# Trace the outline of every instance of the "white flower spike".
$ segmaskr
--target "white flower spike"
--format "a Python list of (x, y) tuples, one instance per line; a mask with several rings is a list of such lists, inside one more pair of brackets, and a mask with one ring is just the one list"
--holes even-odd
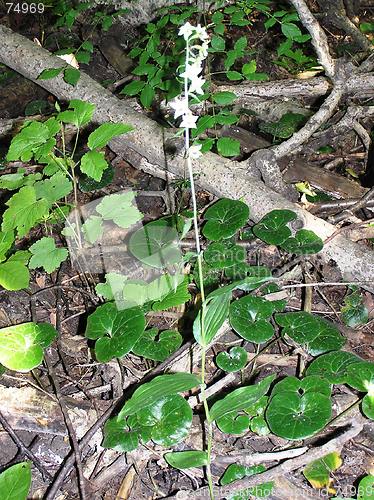
[(188, 157), (192, 159), (197, 159), (202, 156), (201, 150), (202, 146), (202, 144), (191, 145), (188, 151)]

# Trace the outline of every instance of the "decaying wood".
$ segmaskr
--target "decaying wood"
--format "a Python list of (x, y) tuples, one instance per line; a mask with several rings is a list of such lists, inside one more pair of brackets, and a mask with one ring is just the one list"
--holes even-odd
[[(146, 116), (129, 108), (125, 101), (121, 101), (82, 72), (81, 77), (75, 88), (67, 85), (59, 75), (56, 79), (39, 81), (37, 77), (43, 69), (63, 66), (62, 61), (24, 37), (13, 32), (4, 26), (0, 26), (0, 61), (50, 91), (60, 100), (83, 99), (96, 105), (94, 119), (97, 123), (110, 122), (126, 122), (134, 125), (135, 131), (115, 139), (109, 145), (116, 153), (130, 158), (134, 165), (152, 174), (169, 178), (184, 177), (184, 164), (182, 151), (177, 143), (177, 154), (173, 157), (169, 156), (165, 157), (164, 146), (168, 144), (166, 131)], [(335, 231), (335, 227), (330, 224), (315, 217), (267, 187), (262, 181), (249, 177), (246, 166), (242, 163), (222, 158), (209, 152), (198, 161), (193, 162), (193, 167), (198, 177), (199, 186), (219, 197), (243, 198), (251, 207), (251, 217), (256, 221), (271, 210), (286, 208), (296, 211), (305, 228), (315, 231), (324, 240)], [(333, 259), (339, 267), (345, 279), (362, 282), (374, 282), (374, 254), (366, 248), (351, 242), (339, 235), (325, 246), (320, 255), (326, 261)]]

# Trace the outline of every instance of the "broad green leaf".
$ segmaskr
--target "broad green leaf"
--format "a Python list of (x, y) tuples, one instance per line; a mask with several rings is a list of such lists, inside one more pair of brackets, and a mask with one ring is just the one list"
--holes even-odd
[(188, 290), (188, 278), (186, 277), (178, 286), (162, 299), (153, 303), (152, 306), (152, 310), (156, 311), (160, 311), (168, 309), (172, 307), (175, 307), (179, 305), (184, 304), (190, 300), (191, 296)]
[(368, 310), (364, 304), (360, 292), (357, 290), (351, 293), (344, 298), (344, 305), (341, 309), (341, 318), (344, 323), (349, 327), (354, 328), (360, 325), (367, 323), (368, 319)]
[(184, 398), (178, 394), (172, 394), (154, 402), (153, 404), (142, 409), (137, 412), (136, 417), (141, 426), (150, 427), (150, 437), (155, 443), (165, 447), (170, 447), (180, 442), (187, 436), (192, 423), (192, 409)]
[(49, 323), (41, 323), (39, 324), (30, 322), (0, 329), (0, 363), (9, 369), (22, 372), (27, 372), (38, 366), (43, 361), (43, 349), (49, 346), (57, 335), (56, 331)]
[(34, 151), (48, 140), (50, 136), (48, 128), (45, 124), (35, 121), (31, 121), (27, 126), (23, 127), (17, 135), (13, 137), (6, 157), (7, 161), (13, 161), (20, 160), (24, 162), (31, 160)]
[(220, 92), (216, 92), (212, 94), (212, 98), (213, 100), (216, 104), (224, 106), (232, 104), (235, 100), (237, 96), (234, 92), (224, 91)]
[(143, 88), (146, 82), (138, 80), (134, 80), (128, 84), (121, 90), (120, 94), (125, 94), (130, 96), (134, 96), (140, 93), (140, 92)]
[(37, 78), (37, 79), (44, 80), (50, 79), (54, 78), (60, 74), (64, 68), (62, 67), (58, 68), (48, 68), (43, 70)]
[(337, 327), (324, 319), (307, 312), (298, 311), (289, 313), (279, 313), (275, 315), (275, 319), (278, 325), (283, 326), (283, 334), (287, 335), (295, 342), (302, 345), (305, 350), (310, 354), (314, 356), (334, 350), (340, 349), (345, 343), (345, 339), (341, 334)]
[(80, 77), (80, 71), (77, 69), (73, 67), (66, 67), (64, 70), (64, 77), (63, 77), (65, 82), (73, 86), (75, 86), (77, 83)]
[(240, 201), (223, 198), (207, 209), (204, 215), (206, 222), (203, 228), (203, 234), (207, 239), (215, 241), (232, 237), (237, 231), (247, 223), (249, 216), (249, 209), (247, 205)]
[(222, 241), (214, 242), (209, 245), (204, 252), (204, 259), (209, 266), (214, 269), (222, 269), (227, 268), (239, 263), (245, 259), (246, 253), (244, 248), (231, 242), (226, 240), (227, 241)]
[(210, 420), (213, 421), (225, 415), (230, 412), (242, 410), (258, 401), (268, 390), (275, 377), (276, 376), (272, 375), (267, 377), (257, 384), (252, 386), (242, 387), (234, 390), (222, 399), (213, 404), (210, 410)]
[(18, 168), (17, 173), (11, 174), (5, 174), (1, 175), (0, 180), (0, 189), (14, 190), (18, 189), (22, 186), (27, 185), (31, 185), (42, 178), (42, 175), (39, 173), (25, 175), (26, 170), (23, 168)]
[(223, 293), (208, 300), (207, 299), (204, 316), (204, 332), (201, 331), (202, 321), (201, 317), (202, 313), (202, 308), (199, 312), (193, 324), (193, 334), (196, 341), (203, 346), (207, 346), (214, 338), (223, 324), (227, 317), (229, 312), (229, 306), (231, 298), (231, 290), (227, 293)]
[(104, 229), (103, 228), (103, 222), (101, 217), (93, 215), (91, 215), (84, 223), (82, 226), (82, 230), (85, 238), (90, 244), (96, 243), (95, 242), (102, 237)]
[(256, 62), (257, 61), (253, 60), (248, 63), (245, 63), (242, 67), (242, 72), (245, 77), (248, 78), (249, 75), (251, 75), (256, 72), (257, 66)]
[(31, 462), (20, 462), (8, 468), (0, 474), (0, 498), (3, 500), (27, 500), (29, 491), (31, 484)]
[(164, 458), (169, 465), (175, 468), (180, 469), (187, 469), (189, 468), (206, 466), (208, 462), (207, 452), (203, 451), (182, 451), (180, 452), (170, 452), (165, 454)]
[(217, 35), (213, 35), (211, 39), (211, 43), (210, 44), (211, 48), (209, 50), (212, 52), (223, 52), (225, 49), (225, 41), (221, 36)]
[(260, 436), (265, 436), (269, 434), (270, 430), (268, 426), (264, 417), (262, 416), (256, 416), (251, 419), (250, 424), (250, 430)]
[(15, 239), (14, 237), (14, 233), (11, 229), (10, 231), (4, 232), (0, 232), (0, 262), (4, 260), (6, 255), (8, 251), (13, 245)]
[(222, 137), (217, 140), (217, 149), (219, 154), (224, 157), (231, 157), (240, 155), (240, 144), (239, 140), (231, 138), (232, 137)]
[(8, 290), (13, 291), (20, 290), (28, 287), (30, 278), (29, 270), (23, 262), (14, 261), (8, 260), (8, 261), (0, 264), (0, 286)]
[(331, 396), (331, 385), (328, 381), (317, 376), (308, 376), (300, 380), (293, 376), (288, 376), (276, 384), (272, 390), (271, 397), (275, 396), (277, 394), (282, 393), (293, 393), (298, 395), (312, 393), (320, 393), (329, 397)]
[(247, 46), (247, 44), (248, 42), (246, 37), (244, 35), (237, 40), (236, 41), (234, 45), (234, 49), (239, 52), (244, 50)]
[(90, 122), (93, 116), (95, 109), (95, 105), (85, 101), (79, 100), (70, 100), (68, 110), (59, 113), (57, 118), (65, 123), (70, 123), (74, 124), (78, 129)]
[(142, 105), (146, 108), (150, 108), (154, 98), (155, 94), (154, 88), (149, 84), (146, 84), (143, 88), (140, 94), (140, 100)]
[(287, 225), (291, 221), (295, 220), (297, 216), (295, 212), (288, 210), (273, 210), (264, 216), (259, 223), (252, 228), (254, 235), (266, 243), (274, 245), (280, 245), (291, 236), (291, 231)]
[(167, 396), (190, 390), (191, 389), (200, 385), (200, 379), (193, 374), (180, 372), (180, 373), (169, 374), (157, 376), (150, 382), (142, 384), (138, 389), (136, 389), (132, 396), (125, 404), (119, 414), (119, 417), (123, 418), (129, 415), (137, 414), (142, 409), (152, 405), (159, 400)]
[(158, 328), (152, 328), (145, 331), (136, 343), (132, 349), (132, 352), (137, 355), (156, 361), (162, 362), (166, 359), (181, 346), (183, 339), (179, 332), (174, 330), (165, 330), (158, 334)]
[(240, 414), (236, 411), (226, 413), (226, 414), (216, 419), (216, 424), (219, 429), (223, 432), (229, 434), (236, 435), (240, 435), (248, 431), (250, 420), (247, 415)]
[(127, 124), (119, 123), (105, 123), (101, 125), (88, 136), (88, 147), (92, 150), (98, 148), (102, 148), (106, 146), (113, 138), (129, 132), (134, 130), (133, 126)]
[(37, 200), (35, 190), (32, 186), (24, 186), (5, 203), (9, 208), (3, 213), (2, 231), (8, 231), (16, 228), (18, 237), (22, 237), (26, 235), (33, 226), (40, 222), (43, 217), (47, 216), (48, 212), (48, 203), (45, 199)]
[(216, 363), (218, 367), (225, 371), (230, 372), (235, 372), (241, 370), (246, 365), (248, 357), (245, 349), (239, 346), (236, 346), (231, 348), (228, 352), (221, 352), (217, 355), (216, 359)]
[(269, 397), (267, 396), (262, 396), (257, 402), (245, 408), (244, 410), (248, 415), (252, 417), (255, 416), (263, 416), (265, 412), (265, 410), (268, 404)]
[(231, 303), (230, 308), (230, 323), (232, 327), (240, 336), (249, 341), (257, 343), (263, 343), (270, 339), (274, 334), (274, 329), (269, 320), (275, 310), (277, 305), (272, 302), (258, 296), (247, 295), (238, 300)]
[(123, 228), (128, 228), (143, 218), (143, 215), (132, 203), (135, 197), (135, 193), (131, 191), (126, 193), (116, 194), (105, 196), (101, 202), (97, 205), (96, 210), (103, 218), (105, 220), (113, 220), (114, 223)]
[(368, 475), (361, 480), (358, 487), (357, 498), (357, 500), (373, 500), (374, 492), (374, 475)]
[(126, 281), (127, 281), (127, 277), (117, 273), (108, 273), (105, 275), (106, 283), (100, 283), (96, 285), (95, 290), (97, 294), (103, 297), (107, 300), (113, 300), (118, 298), (122, 298), (123, 294), (123, 287)]
[(281, 25), (281, 29), (283, 34), (288, 38), (293, 40), (294, 39), (302, 34), (298, 26), (293, 23), (287, 22), (289, 23), (283, 23), (282, 21)]
[(145, 325), (145, 318), (143, 310), (136, 307), (119, 311), (114, 303), (107, 303), (100, 306), (88, 317), (85, 335), (88, 339), (96, 340), (95, 347), (95, 353), (98, 361), (105, 362), (117, 357), (119, 358), (130, 352), (144, 331)]
[(60, 200), (69, 194), (73, 189), (72, 183), (67, 176), (60, 172), (57, 172), (48, 179), (45, 179), (35, 183), (34, 187), (37, 198), (47, 200), (50, 205)]
[(349, 352), (341, 351), (333, 351), (322, 355), (313, 360), (307, 370), (307, 375), (317, 375), (326, 379), (332, 384), (346, 384), (348, 372), (347, 370), (350, 365), (361, 361), (359, 357)]
[(64, 248), (57, 248), (55, 242), (54, 238), (50, 237), (43, 237), (31, 246), (30, 249), (32, 256), (29, 263), (29, 268), (34, 269), (40, 267), (44, 268), (47, 273), (51, 273), (59, 268), (60, 264), (65, 261), (68, 256), (68, 250)]
[(368, 392), (369, 396), (374, 396), (374, 363), (366, 361), (360, 361), (360, 362), (352, 364), (347, 367), (347, 376), (346, 383), (359, 391), (364, 392)]
[(82, 156), (80, 164), (80, 169), (83, 173), (92, 178), (96, 181), (100, 182), (104, 171), (108, 166), (105, 156), (104, 152), (99, 152), (94, 150), (86, 153)]
[(135, 450), (138, 446), (139, 440), (138, 432), (129, 430), (124, 420), (117, 416), (107, 420), (103, 429), (104, 439), (101, 445), (105, 448), (110, 448), (123, 453), (129, 452)]
[(226, 75), (229, 80), (233, 81), (242, 80), (243, 78), (243, 76), (237, 71), (227, 71)]
[(27, 250), (19, 250), (14, 253), (8, 258), (7, 262), (17, 262), (22, 264), (25, 265), (27, 264), (31, 256), (31, 253)]
[(330, 485), (331, 481), (331, 473), (338, 469), (342, 464), (342, 460), (338, 452), (333, 452), (312, 462), (305, 467), (303, 471), (303, 474), (305, 477), (314, 488), (322, 488)]
[(129, 241), (129, 248), (131, 253), (140, 261), (152, 267), (159, 268), (167, 268), (172, 265), (177, 264), (182, 262), (182, 254), (179, 245), (179, 235), (175, 226), (170, 218), (166, 218), (150, 222), (139, 229), (132, 235)]
[(288, 391), (276, 393), (271, 399), (266, 411), (266, 420), (271, 431), (275, 434), (286, 439), (295, 440), (304, 439), (313, 435), (325, 427), (331, 417), (332, 412), (330, 398), (324, 394), (317, 392), (310, 391), (302, 395)]
[(309, 230), (301, 229), (296, 233), (295, 237), (291, 237), (286, 240), (281, 244), (281, 248), (285, 250), (290, 253), (294, 253), (298, 255), (308, 254), (312, 254), (317, 253), (321, 251), (323, 247), (323, 242), (321, 238), (317, 236), (314, 232)]
[(79, 176), (79, 187), (82, 192), (89, 192), (101, 189), (112, 183), (114, 176), (114, 168), (109, 164), (107, 168), (105, 169), (103, 173), (100, 181), (98, 182), (87, 176), (83, 174)]
[[(236, 464), (230, 464), (220, 480), (221, 485), (226, 485), (238, 480), (264, 472), (266, 469), (263, 465), (249, 466), (244, 466)], [(230, 500), (244, 500), (254, 497), (264, 498), (271, 495), (274, 488), (274, 482), (266, 482), (253, 487), (241, 490), (236, 494), (226, 497)]]
[(362, 403), (362, 410), (365, 416), (370, 419), (374, 421), (374, 396), (368, 394), (363, 398)]

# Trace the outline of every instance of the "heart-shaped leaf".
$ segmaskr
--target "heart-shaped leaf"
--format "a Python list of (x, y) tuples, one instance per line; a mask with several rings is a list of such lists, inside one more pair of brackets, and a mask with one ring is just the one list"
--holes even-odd
[(240, 414), (236, 411), (226, 413), (226, 414), (221, 417), (216, 419), (216, 423), (219, 429), (223, 432), (228, 434), (239, 435), (243, 434), (243, 433), (248, 431), (250, 420), (247, 415)]
[(175, 452), (165, 453), (164, 457), (167, 463), (173, 467), (179, 469), (186, 469), (194, 467), (199, 467), (206, 466), (208, 462), (208, 456), (207, 452), (203, 451), (183, 451), (181, 452)]
[(200, 384), (200, 379), (196, 376), (192, 374), (180, 372), (181, 373), (167, 374), (156, 377), (150, 382), (143, 384), (137, 389), (135, 391), (132, 396), (125, 404), (118, 416), (121, 418), (138, 413), (142, 409), (152, 405), (159, 400), (167, 396), (190, 390)]
[(362, 392), (368, 392), (369, 396), (374, 396), (374, 363), (364, 361), (360, 361), (360, 362), (352, 364), (347, 367), (347, 378), (346, 382), (352, 387)]
[(287, 252), (297, 254), (297, 255), (312, 254), (317, 253), (321, 251), (323, 247), (323, 240), (319, 237), (312, 231), (304, 229), (300, 229), (296, 234), (295, 237), (291, 237), (287, 239), (280, 245), (282, 249), (286, 250)]
[(243, 348), (239, 346), (235, 346), (230, 349), (229, 352), (221, 352), (217, 355), (216, 359), (216, 363), (219, 368), (225, 371), (230, 372), (235, 372), (241, 370), (246, 365), (248, 356), (247, 355), (247, 351)]
[(184, 398), (178, 394), (174, 394), (163, 398), (157, 401), (152, 405), (140, 410), (136, 415), (137, 420), (141, 426), (151, 427), (150, 434), (151, 439), (157, 444), (167, 447), (175, 445), (186, 437), (192, 424), (192, 409)]
[(270, 339), (274, 333), (273, 327), (268, 320), (276, 309), (275, 304), (262, 298), (250, 295), (248, 295), (238, 300), (231, 303), (230, 308), (230, 323), (232, 327), (240, 336), (249, 341), (257, 343), (263, 343)]
[[(179, 348), (182, 343), (182, 337), (178, 331), (172, 330), (167, 330), (162, 332), (158, 335), (158, 328), (151, 328), (143, 333), (132, 349), (132, 352), (137, 355), (156, 361), (163, 361)], [(157, 335), (158, 339), (156, 340)]]
[(260, 239), (268, 244), (277, 245), (281, 244), (291, 236), (291, 231), (287, 224), (292, 221), (296, 220), (297, 216), (295, 212), (288, 210), (273, 210), (264, 216), (259, 223), (252, 228), (254, 234)]
[(27, 500), (32, 478), (31, 473), (31, 462), (21, 462), (9, 467), (0, 474), (0, 498), (3, 500)]
[(212, 243), (208, 246), (204, 252), (204, 259), (209, 266), (214, 269), (222, 269), (230, 267), (244, 260), (246, 252), (244, 248), (229, 241), (224, 241), (220, 242), (216, 242)]
[(262, 416), (256, 416), (251, 419), (250, 424), (250, 430), (256, 434), (260, 436), (265, 436), (269, 434), (270, 430), (264, 417)]
[(104, 197), (101, 202), (97, 205), (96, 210), (102, 217), (105, 220), (111, 220), (120, 227), (124, 228), (128, 228), (143, 218), (143, 215), (132, 203), (135, 197), (135, 193), (131, 191), (130, 192), (109, 195)]
[(98, 307), (88, 318), (85, 336), (90, 339), (96, 340), (95, 347), (95, 353), (99, 362), (106, 362), (116, 357), (120, 358), (131, 351), (135, 344), (143, 333), (145, 326), (145, 318), (143, 309), (136, 307), (119, 311), (114, 303), (107, 303)]
[(245, 408), (244, 411), (250, 416), (263, 416), (268, 403), (268, 396), (263, 396), (255, 403)]
[(358, 486), (358, 491), (357, 500), (372, 500), (373, 498), (374, 484), (374, 475), (368, 475), (361, 480)]
[(129, 430), (125, 420), (117, 416), (107, 420), (103, 429), (104, 439), (102, 445), (105, 448), (110, 448), (123, 453), (129, 452), (134, 450), (138, 447), (139, 441), (139, 436), (137, 432)]
[(267, 377), (257, 384), (255, 385), (243, 387), (236, 389), (220, 400), (214, 403), (210, 410), (210, 420), (213, 421), (220, 418), (228, 413), (243, 410), (247, 407), (255, 403), (267, 392), (275, 376), (272, 375)]
[(344, 298), (344, 305), (341, 309), (341, 318), (344, 323), (349, 327), (354, 328), (362, 324), (367, 323), (368, 319), (368, 311), (367, 307), (363, 303), (362, 297), (358, 290), (355, 290)]
[(341, 351), (333, 351), (322, 355), (315, 359), (310, 365), (307, 370), (307, 375), (317, 375), (326, 379), (332, 384), (344, 384), (347, 380), (347, 370), (348, 366), (354, 363), (360, 362), (360, 358), (349, 352)]
[(22, 372), (27, 372), (38, 366), (43, 361), (43, 350), (49, 346), (57, 335), (56, 330), (48, 323), (38, 323), (29, 322), (0, 329), (0, 363), (9, 369)]
[(204, 219), (207, 221), (203, 228), (203, 233), (206, 238), (210, 240), (215, 241), (232, 237), (239, 229), (245, 225), (249, 217), (249, 209), (247, 205), (240, 201), (223, 198), (207, 209), (204, 215)]
[(288, 376), (276, 384), (272, 390), (271, 397), (275, 396), (276, 394), (283, 393), (293, 393), (299, 395), (310, 393), (320, 393), (327, 396), (331, 396), (331, 386), (328, 381), (317, 376), (309, 376), (304, 378), (300, 380), (293, 376)]
[(314, 488), (322, 488), (330, 485), (331, 481), (331, 473), (338, 469), (342, 464), (342, 460), (338, 452), (333, 452), (320, 458), (314, 461), (307, 465), (303, 471), (303, 474), (309, 482)]
[(330, 351), (339, 349), (345, 344), (345, 340), (338, 329), (332, 324), (322, 318), (315, 316), (310, 313), (301, 311), (287, 313), (279, 313), (275, 315), (275, 319), (278, 324), (284, 328), (283, 333), (289, 336), (295, 342), (302, 345), (305, 350), (310, 354), (314, 356)]

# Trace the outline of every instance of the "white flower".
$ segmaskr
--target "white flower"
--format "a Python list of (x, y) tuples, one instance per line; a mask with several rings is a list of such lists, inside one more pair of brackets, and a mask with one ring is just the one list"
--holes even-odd
[(188, 40), (190, 36), (194, 33), (195, 29), (195, 27), (188, 22), (186, 22), (179, 30), (178, 34), (181, 36), (183, 36), (185, 40)]
[(181, 128), (196, 128), (196, 122), (198, 118), (198, 116), (193, 115), (191, 111), (190, 111), (184, 115), (182, 121), (180, 125)]
[(174, 99), (169, 103), (171, 108), (174, 109), (174, 119), (175, 119), (189, 112), (188, 104), (185, 98), (177, 97)]
[(209, 39), (209, 36), (207, 32), (205, 27), (203, 27), (199, 24), (194, 29), (194, 30), (196, 34), (200, 39), (201, 41), (205, 41)]
[(201, 152), (202, 144), (197, 144), (189, 147), (188, 152), (188, 154), (189, 158), (194, 159), (198, 159), (202, 154)]
[(196, 64), (196, 62), (187, 66), (184, 72), (180, 74), (180, 77), (184, 79), (187, 78), (191, 80), (193, 80), (198, 77), (202, 70), (202, 67), (199, 60)]
[(202, 88), (206, 80), (200, 77), (197, 77), (191, 80), (191, 84), (189, 88), (189, 92), (192, 93), (200, 94), (204, 94), (204, 90)]

